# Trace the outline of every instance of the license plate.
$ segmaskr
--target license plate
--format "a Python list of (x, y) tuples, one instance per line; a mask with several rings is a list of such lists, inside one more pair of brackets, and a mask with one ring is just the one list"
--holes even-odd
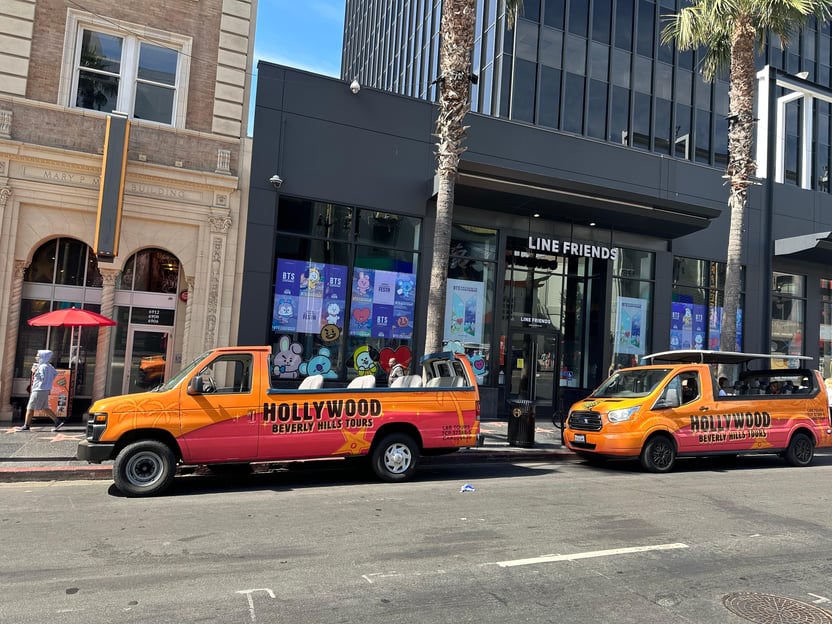
[(575, 434), (573, 440), (573, 442), (577, 442), (584, 443), (586, 442), (586, 438), (585, 434)]

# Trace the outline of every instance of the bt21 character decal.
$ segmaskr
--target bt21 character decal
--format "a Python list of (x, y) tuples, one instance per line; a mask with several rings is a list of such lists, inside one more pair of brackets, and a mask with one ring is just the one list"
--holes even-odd
[(291, 299), (279, 299), (277, 309), (277, 321), (279, 325), (288, 325), (294, 314), (294, 307)]
[(473, 369), (479, 383), (483, 383), (488, 373), (487, 361), (483, 355), (479, 352), (474, 352), (473, 354), (469, 354), (468, 357)]
[(353, 354), (353, 367), (359, 376), (374, 375), (378, 372), (379, 368), (378, 363), (379, 354), (375, 349), (366, 345), (362, 345), (355, 350)]
[(331, 343), (337, 341), (341, 334), (341, 329), (337, 326), (333, 324), (325, 324), (321, 329), (320, 336), (323, 341), (327, 343)]
[(394, 349), (389, 347), (385, 347), (380, 350), (379, 357), (379, 364), (384, 371), (389, 374), (390, 370), (389, 362), (391, 358), (395, 358), (397, 362), (403, 366), (407, 370), (410, 366), (412, 358), (412, 353), (409, 347), (403, 345)]
[(273, 375), (281, 379), (298, 379), (300, 376), (299, 370), (302, 360), (303, 347), (300, 343), (292, 342), (290, 336), (280, 336), (278, 343), (278, 351), (273, 358)]
[(332, 368), (331, 355), (330, 351), (327, 347), (322, 347), (315, 356), (314, 356), (307, 362), (300, 363), (299, 372), (302, 376), (321, 375), (326, 379), (335, 379), (338, 375)]

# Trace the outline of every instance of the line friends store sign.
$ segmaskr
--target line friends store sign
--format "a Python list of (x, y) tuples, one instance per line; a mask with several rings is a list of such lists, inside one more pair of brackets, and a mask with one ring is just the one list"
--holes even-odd
[(560, 255), (579, 256), (591, 258), (596, 258), (604, 260), (616, 260), (618, 255), (618, 249), (596, 244), (581, 243), (568, 240), (556, 239), (540, 238), (528, 236), (528, 252), (542, 252)]

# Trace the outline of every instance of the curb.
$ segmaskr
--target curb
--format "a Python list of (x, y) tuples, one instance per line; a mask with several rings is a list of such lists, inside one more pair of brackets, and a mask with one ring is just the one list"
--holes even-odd
[(89, 466), (48, 466), (5, 468), (0, 469), (0, 482), (8, 483), (13, 482), (85, 480), (112, 479), (112, 466), (101, 466), (91, 465)]

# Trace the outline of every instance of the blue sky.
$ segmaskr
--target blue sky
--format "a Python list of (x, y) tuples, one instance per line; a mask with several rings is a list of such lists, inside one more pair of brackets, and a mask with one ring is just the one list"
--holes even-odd
[(259, 0), (256, 28), (254, 55), (255, 59), (254, 70), (256, 76), (256, 62), (263, 60), (336, 77), (340, 76), (340, 67), (345, 7), (345, 0)]

